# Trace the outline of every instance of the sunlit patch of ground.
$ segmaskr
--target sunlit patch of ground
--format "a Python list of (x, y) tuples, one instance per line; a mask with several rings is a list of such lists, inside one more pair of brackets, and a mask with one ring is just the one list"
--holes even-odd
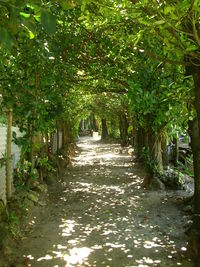
[(21, 251), (18, 260), (24, 257), (28, 266), (67, 266), (89, 266), (93, 267), (108, 266), (116, 267), (129, 266), (190, 266), (190, 261), (185, 259), (186, 265), (183, 261), (184, 253), (186, 246), (186, 238), (184, 234), (182, 213), (171, 201), (165, 201), (166, 193), (145, 191), (142, 187), (142, 172), (138, 166), (133, 164), (132, 159), (125, 151), (121, 151), (119, 145), (102, 144), (97, 140), (87, 139), (81, 139), (78, 144), (82, 152), (75, 157), (72, 168), (66, 172), (63, 184), (52, 189), (50, 206), (44, 208), (43, 212), (30, 228), (31, 232), (21, 243)]

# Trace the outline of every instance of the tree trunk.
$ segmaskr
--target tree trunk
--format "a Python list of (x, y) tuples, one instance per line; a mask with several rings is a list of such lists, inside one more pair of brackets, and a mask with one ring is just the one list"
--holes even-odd
[(9, 199), (11, 197), (12, 193), (11, 174), (12, 170), (11, 169), (11, 161), (12, 163), (11, 155), (12, 157), (11, 152), (12, 134), (12, 110), (11, 108), (8, 112), (8, 120), (7, 137), (7, 157), (6, 174), (6, 183), (7, 195), (7, 199)]
[(155, 169), (151, 169), (153, 175), (155, 171), (163, 171), (162, 151), (161, 144), (161, 138), (160, 134), (155, 134), (151, 129), (149, 132), (149, 143), (150, 157), (150, 161), (152, 162)]
[(197, 135), (198, 137), (196, 141), (195, 139), (195, 145), (194, 143), (195, 149), (194, 169), (195, 185), (195, 213), (199, 215), (198, 218), (199, 226), (200, 228), (200, 76), (199, 69), (198, 67), (198, 72), (195, 72), (193, 76), (194, 81), (195, 99), (195, 107), (197, 115), (197, 122), (198, 120), (197, 127)]
[(192, 228), (190, 232), (190, 239), (189, 246), (190, 250), (193, 254), (197, 261), (200, 261), (200, 230), (199, 232), (200, 226), (200, 69), (199, 65), (195, 65), (197, 66), (192, 66), (192, 72), (194, 83), (194, 89), (195, 101), (194, 106), (196, 111), (197, 117), (196, 122), (193, 121), (191, 126), (190, 124), (190, 129), (192, 147), (193, 157), (194, 179), (195, 183), (194, 196), (194, 218)]
[(142, 159), (142, 152), (144, 145), (144, 133), (143, 135), (144, 129), (141, 127), (139, 127), (136, 132), (136, 153), (137, 157), (139, 160)]
[(93, 112), (91, 115), (91, 127), (93, 131), (98, 132), (98, 126), (97, 121)]
[(29, 158), (29, 162), (31, 162), (31, 170), (33, 170), (33, 166), (34, 148), (34, 141), (35, 125), (37, 113), (38, 95), (39, 82), (39, 78), (38, 73), (39, 72), (35, 71), (35, 85), (34, 98), (35, 104), (34, 104), (32, 120), (29, 124), (29, 129), (30, 147)]
[(66, 120), (64, 123), (63, 121), (63, 128), (62, 126), (63, 132), (63, 144), (62, 144), (65, 149), (67, 147), (69, 143), (73, 143), (74, 142), (73, 131), (72, 133), (72, 128), (68, 123)]
[(56, 130), (57, 136), (57, 156), (59, 153), (59, 130), (58, 121), (56, 121), (56, 125), (57, 131)]
[(120, 132), (121, 144), (122, 146), (126, 146), (128, 142), (128, 123), (126, 115), (123, 113), (121, 113), (119, 118), (120, 120)]
[(200, 235), (199, 231), (200, 227), (200, 216), (199, 218), (200, 212), (200, 194), (199, 190), (200, 186), (200, 147), (199, 138), (198, 127), (198, 123), (197, 119), (193, 119), (195, 120), (189, 122), (189, 133), (191, 140), (191, 144), (193, 156), (193, 160), (194, 176), (195, 180), (194, 199), (194, 219), (192, 228), (190, 234), (190, 238), (189, 247), (192, 253), (195, 257), (200, 259)]
[(45, 135), (46, 143), (45, 142), (46, 148), (46, 155), (49, 155), (49, 139), (48, 130)]
[(173, 145), (174, 143), (173, 150), (173, 163), (175, 167), (177, 167), (179, 158), (179, 148), (178, 141), (178, 137), (177, 137), (173, 139)]
[(115, 136), (115, 132), (117, 127), (116, 122), (114, 119), (111, 119), (110, 124), (110, 136), (113, 138), (117, 137)]
[(161, 143), (162, 149), (162, 157), (163, 165), (164, 169), (168, 167), (169, 165), (169, 161), (168, 148), (166, 138), (162, 137), (162, 145)]
[(65, 143), (65, 136), (64, 123), (62, 123), (62, 149), (64, 149)]
[(102, 137), (101, 135), (102, 140), (105, 140), (108, 136), (108, 131), (107, 127), (106, 120), (104, 117), (102, 120)]
[(34, 147), (34, 138), (33, 129), (33, 125), (31, 124), (29, 124), (28, 129), (29, 127), (28, 131), (29, 137), (30, 149), (28, 155), (28, 161), (31, 162), (31, 166), (33, 166), (33, 161), (34, 149), (33, 145)]
[(162, 144), (160, 134), (156, 139), (155, 143), (154, 156), (157, 169), (157, 170), (162, 172), (163, 171), (163, 167), (162, 152)]
[(135, 125), (136, 124), (132, 123), (132, 145), (133, 147), (137, 144), (135, 144), (136, 136), (136, 132)]

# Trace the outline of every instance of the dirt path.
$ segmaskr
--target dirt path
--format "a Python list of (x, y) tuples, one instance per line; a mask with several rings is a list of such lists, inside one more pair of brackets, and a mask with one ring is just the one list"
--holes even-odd
[(110, 266), (114, 267), (133, 266), (193, 266), (186, 259), (184, 264), (180, 252), (186, 248), (186, 238), (183, 227), (184, 217), (178, 206), (174, 192), (167, 193), (163, 192), (149, 192), (144, 190), (141, 185), (142, 181), (142, 172), (138, 166), (133, 163), (131, 157), (126, 154), (119, 154), (119, 145), (101, 144), (90, 139), (83, 138), (78, 144), (82, 151), (74, 160), (71, 170), (66, 171), (63, 183), (53, 187), (50, 193), (50, 199), (48, 205), (39, 209), (32, 219), (28, 228), (27, 237), (21, 242), (16, 260), (16, 266), (46, 267), (51, 266), (58, 267), (64, 266), (68, 267), (73, 266)]

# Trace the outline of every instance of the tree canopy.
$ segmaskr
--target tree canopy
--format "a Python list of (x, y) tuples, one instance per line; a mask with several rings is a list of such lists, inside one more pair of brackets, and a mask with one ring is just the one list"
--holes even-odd
[(54, 131), (58, 127), (67, 127), (68, 137), (72, 141), (78, 133), (79, 122), (86, 117), (94, 114), (100, 119), (106, 120), (110, 134), (119, 130), (123, 145), (127, 144), (131, 131), (134, 144), (137, 148), (138, 156), (142, 158), (143, 148), (148, 150), (149, 155), (148, 159), (157, 171), (163, 169), (161, 142), (167, 144), (170, 139), (177, 138), (178, 134), (193, 130), (190, 122), (198, 121), (198, 129), (196, 133), (191, 134), (194, 163), (195, 189), (195, 216), (194, 225), (196, 229), (199, 224), (200, 204), (200, 67), (200, 2), (196, 0), (173, 1), (143, 0), (139, 1), (127, 0), (114, 1), (110, 0), (58, 1), (11, 1), (1, 0), (0, 5), (1, 14), (0, 41), (0, 70), (1, 74), (0, 93), (2, 97), (2, 110), (13, 108), (14, 121), (27, 135), (27, 140), (31, 148), (33, 136), (39, 133), (45, 134)]

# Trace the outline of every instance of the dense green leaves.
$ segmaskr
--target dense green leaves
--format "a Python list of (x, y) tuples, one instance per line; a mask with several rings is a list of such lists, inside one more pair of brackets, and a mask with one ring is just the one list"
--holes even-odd
[[(81, 118), (86, 118), (91, 112), (99, 118), (107, 119), (109, 127), (115, 126), (122, 129), (122, 118), (130, 124), (128, 128), (143, 132), (143, 138), (152, 156), (157, 140), (176, 137), (178, 133), (186, 132), (188, 121), (195, 117), (194, 102), (198, 105), (199, 101), (194, 100), (193, 83), (190, 75), (193, 69), (198, 70), (200, 58), (200, 4), (199, 0), (189, 1), (166, 1), (148, 0), (140, 1), (122, 0), (118, 1), (106, 0), (95, 1), (91, 0), (81, 0), (67, 1), (62, 0), (48, 1), (6, 1), (0, 0), (1, 13), (0, 20), (0, 95), (2, 95), (2, 110), (12, 106), (14, 114), (14, 122), (30, 137), (31, 130), (35, 134), (55, 131), (58, 122), (67, 124), (70, 136), (75, 136)], [(6, 49), (13, 47), (10, 51)]]
[(47, 33), (48, 34), (52, 35), (55, 34), (56, 30), (56, 17), (49, 12), (49, 11), (42, 9), (41, 16), (41, 23), (44, 29)]
[[(27, 91), (31, 91), (29, 101), (34, 97), (34, 88), (35, 84), (34, 77), (36, 70), (40, 73), (48, 73), (44, 71), (49, 68), (49, 73), (45, 75), (39, 75), (39, 84), (40, 90), (37, 109), (39, 114), (39, 120), (46, 121), (49, 113), (54, 119), (53, 110), (58, 114), (67, 113), (70, 121), (72, 117), (79, 119), (82, 114), (88, 114), (87, 102), (91, 103), (89, 107), (100, 115), (107, 117), (124, 112), (130, 117), (135, 118), (135, 125), (150, 125), (155, 132), (165, 126), (167, 130), (178, 122), (177, 118), (180, 106), (179, 101), (184, 98), (188, 91), (184, 81), (183, 69), (181, 72), (182, 78), (176, 80), (175, 76), (180, 70), (166, 65), (167, 61), (184, 60), (184, 53), (198, 53), (198, 44), (191, 41), (190, 35), (185, 33), (180, 22), (180, 17), (188, 11), (189, 3), (184, 0), (184, 6), (179, 2), (175, 5), (162, 4), (158, 6), (155, 0), (155, 8), (148, 0), (143, 3), (138, 2), (133, 5), (130, 1), (121, 1), (121, 4), (111, 1), (102, 1), (97, 3), (93, 1), (83, 1), (81, 8), (78, 2), (68, 2), (59, 0), (41, 6), (38, 0), (16, 6), (22, 27), (17, 41), (24, 44), (19, 50), (18, 56), (14, 55), (15, 59), (14, 68), (19, 70), (16, 80), (19, 88), (25, 88), (21, 96)], [(2, 30), (2, 42), (11, 43), (12, 38), (5, 26)], [(34, 55), (30, 54), (25, 48), (27, 44), (24, 28), (32, 41), (28, 42), (29, 50), (34, 42)], [(187, 113), (184, 107), (183, 121), (187, 121)], [(25, 112), (22, 106), (18, 105), (21, 113)], [(183, 6), (179, 15), (177, 8)], [(47, 35), (42, 34), (41, 26)], [(72, 106), (79, 103), (76, 109)], [(157, 63), (161, 59), (164, 64)], [(38, 41), (33, 41), (36, 35)], [(58, 111), (56, 105), (62, 108)], [(54, 35), (53, 39), (48, 35)], [(187, 102), (192, 100), (186, 98)], [(24, 59), (22, 55), (27, 55)]]
[(6, 29), (2, 27), (0, 27), (0, 43), (6, 48), (10, 49), (12, 47), (13, 43), (14, 42), (13, 37), (10, 32)]

